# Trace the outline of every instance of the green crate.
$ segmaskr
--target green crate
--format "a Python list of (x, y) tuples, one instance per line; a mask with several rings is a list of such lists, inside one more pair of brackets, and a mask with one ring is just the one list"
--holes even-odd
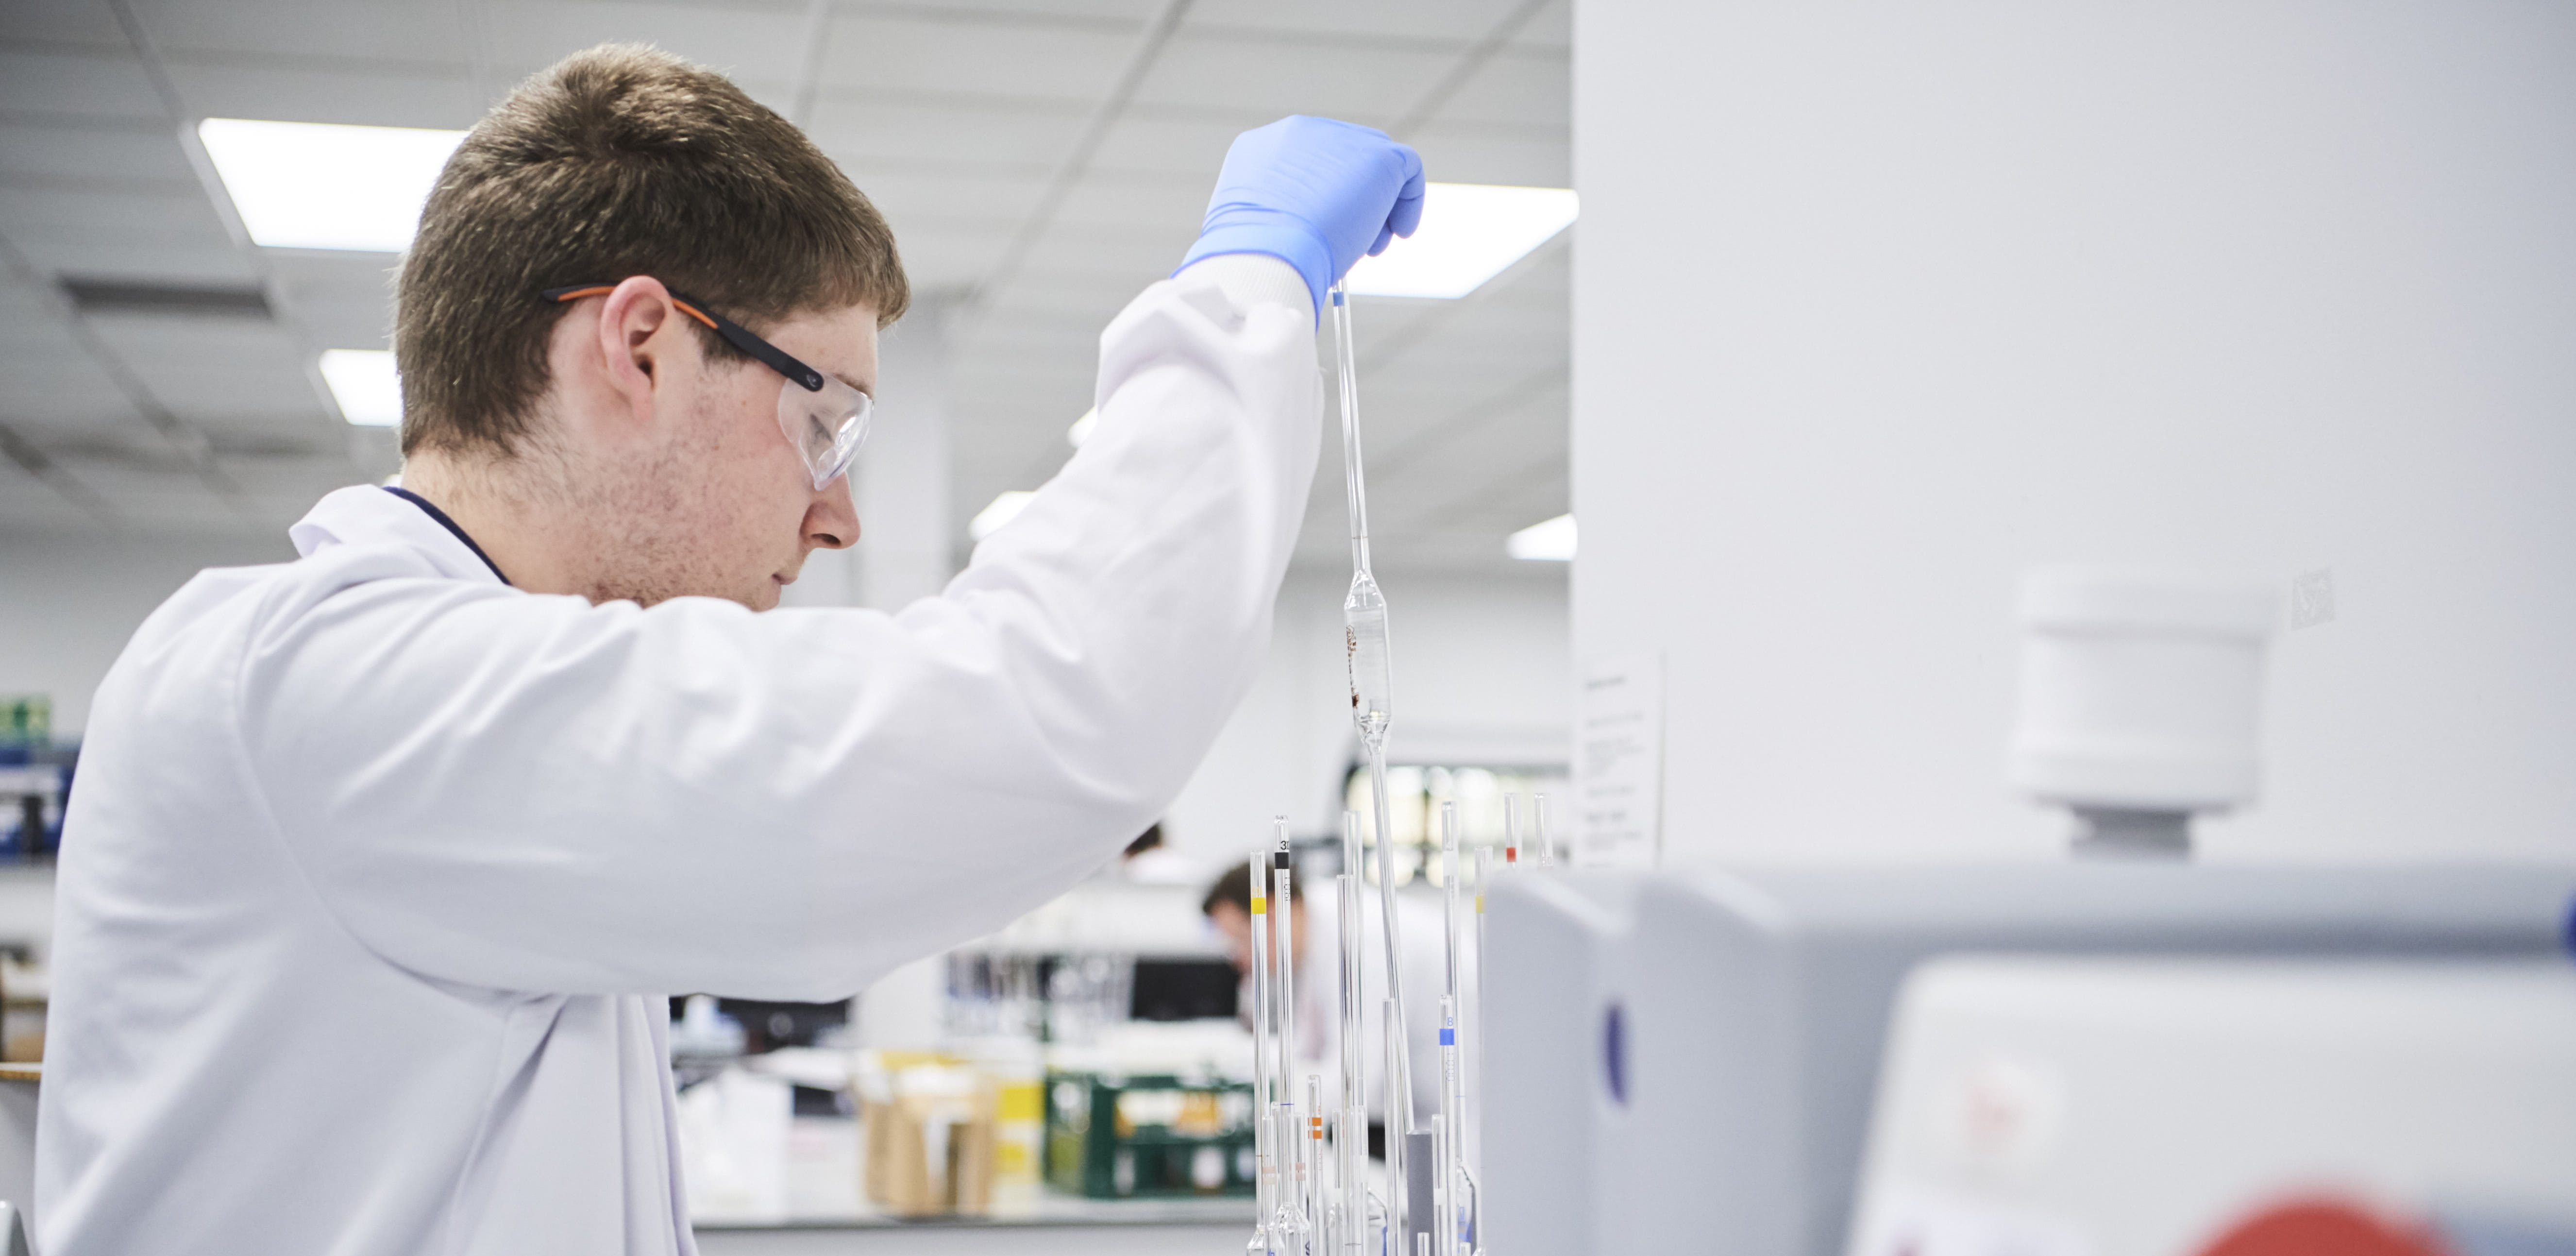
[(1252, 1088), (1249, 1083), (1159, 1076), (1127, 1076), (1055, 1071), (1046, 1078), (1046, 1178), (1057, 1188), (1095, 1199), (1252, 1195), (1256, 1172)]

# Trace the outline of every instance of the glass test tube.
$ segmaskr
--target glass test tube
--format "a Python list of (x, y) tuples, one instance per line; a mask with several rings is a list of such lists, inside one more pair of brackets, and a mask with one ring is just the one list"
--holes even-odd
[(1383, 944), (1387, 981), (1387, 993), (1381, 1027), (1387, 1070), (1384, 1078), (1386, 1205), (1388, 1231), (1400, 1246), (1410, 1218), (1410, 1188), (1406, 1170), (1406, 1138), (1415, 1133), (1414, 1104), (1403, 1013), (1398, 914), (1396, 906), (1394, 848), (1387, 816), (1380, 754), (1371, 768), (1378, 780), (1380, 903), (1384, 931)]
[(1464, 1103), (1457, 1070), (1456, 1015), (1461, 985), (1461, 885), (1463, 881), (1456, 802), (1444, 800), (1439, 813), (1442, 867), (1443, 915), (1444, 993), (1439, 1002), (1439, 1050), (1441, 1089), (1433, 1133), (1438, 1150), (1435, 1183), (1439, 1240), (1434, 1248), (1444, 1256), (1455, 1256), (1455, 1209), (1459, 1138)]
[(1256, 1243), (1263, 1250), (1270, 1250), (1271, 1225), (1277, 1201), (1278, 1171), (1270, 1117), (1273, 1100), (1270, 1090), (1272, 1043), (1270, 1012), (1270, 937), (1266, 880), (1267, 866), (1258, 849), (1250, 866), (1251, 1019), (1255, 1040), (1253, 1102), (1256, 1151)]
[(1539, 866), (1543, 868), (1552, 868), (1556, 866), (1556, 852), (1549, 824), (1548, 797), (1543, 793), (1536, 793), (1533, 798), (1534, 823)]
[(1305, 1220), (1305, 1245), (1309, 1251), (1322, 1250), (1324, 1199), (1322, 1176), (1325, 1148), (1323, 1136), (1325, 1120), (1320, 1076), (1309, 1073), (1307, 1077), (1300, 1135), (1306, 1151), (1302, 1161), (1312, 1169), (1301, 1193)]
[[(1475, 860), (1476, 875), (1474, 901), (1476, 971), (1471, 993), (1473, 1029), (1467, 1059), (1469, 1086), (1467, 1162), (1473, 1171), (1482, 1172), (1482, 1083), (1484, 1079), (1483, 1032), (1484, 995), (1488, 960), (1486, 900), (1493, 884), (1494, 868), (1490, 848), (1478, 848)], [(1481, 1216), (1476, 1233), (1481, 1237)], [(1475, 1198), (1480, 1207), (1480, 1192)]]
[[(1271, 859), (1275, 910), (1270, 914), (1273, 937), (1271, 945), (1275, 974), (1271, 995), (1277, 1010), (1277, 1088), (1275, 1094), (1276, 1147), (1280, 1153), (1283, 1191), (1278, 1204), (1292, 1219), (1302, 1219), (1308, 1173), (1305, 1142), (1296, 1127), (1296, 1098), (1293, 1087), (1298, 1049), (1295, 1015), (1294, 974), (1294, 905), (1291, 854), (1285, 815), (1275, 818), (1276, 837)], [(1301, 1245), (1293, 1229), (1281, 1238), (1293, 1250)]]
[(1341, 1039), (1340, 1043), (1341, 1101), (1336, 1143), (1339, 1203), (1337, 1240), (1343, 1256), (1362, 1256), (1366, 1245), (1366, 1190), (1363, 1174), (1366, 1136), (1365, 1081), (1361, 1067), (1363, 972), (1358, 815), (1345, 809), (1342, 828), (1343, 866), (1336, 878), (1339, 935)]
[(1447, 1199), (1441, 1213), (1444, 1250), (1456, 1253), (1466, 1195), (1460, 1188), (1465, 1172), (1463, 1157), (1464, 1083), (1457, 1029), (1456, 1000), (1446, 997), (1442, 1001), (1442, 1026), (1440, 1044), (1446, 1116), (1441, 1132), (1443, 1171), (1441, 1183)]
[(1407, 1228), (1411, 1184), (1404, 1171), (1405, 1145), (1397, 1113), (1411, 1104), (1397, 1097), (1397, 1088), (1406, 1084), (1404, 1072), (1406, 1046), (1401, 1035), (1400, 1014), (1395, 998), (1384, 999), (1382, 1027), (1397, 1027), (1381, 1035), (1384, 1041), (1387, 1097), (1385, 1127), (1386, 1194), (1384, 1200), (1384, 1224), (1391, 1246), (1401, 1247)]

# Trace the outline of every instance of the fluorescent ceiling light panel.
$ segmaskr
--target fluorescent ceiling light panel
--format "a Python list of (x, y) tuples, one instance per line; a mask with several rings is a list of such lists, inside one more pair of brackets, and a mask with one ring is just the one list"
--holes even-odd
[(1078, 449), (1084, 444), (1095, 428), (1098, 420), (1096, 407), (1088, 410), (1073, 423), (1068, 430), (1067, 437), (1071, 445)]
[(1350, 270), (1345, 287), (1354, 295), (1452, 299), (1467, 295), (1572, 224), (1577, 217), (1578, 197), (1572, 189), (1435, 183), (1428, 185), (1421, 222), (1413, 236), (1395, 239), (1381, 255), (1363, 258)]
[(318, 366), (334, 399), (349, 425), (388, 428), (400, 425), (402, 401), (394, 354), (390, 351), (333, 349), (322, 352)]
[(1033, 491), (1013, 490), (1001, 493), (971, 520), (969, 526), (970, 539), (979, 542), (1007, 524), (1021, 512), (1035, 495)]
[(411, 243), (423, 205), (447, 159), (465, 135), (459, 131), (211, 118), (199, 123), (198, 135), (253, 243), (266, 247), (399, 253)]
[(1538, 561), (1571, 561), (1577, 553), (1577, 530), (1575, 517), (1569, 513), (1530, 526), (1513, 533), (1506, 539), (1506, 552), (1511, 558)]

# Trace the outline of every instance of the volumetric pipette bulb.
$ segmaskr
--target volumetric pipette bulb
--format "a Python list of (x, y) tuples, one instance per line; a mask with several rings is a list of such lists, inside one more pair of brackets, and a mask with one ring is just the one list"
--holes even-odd
[(1356, 571), (1344, 606), (1347, 662), (1351, 694), (1352, 716), (1363, 741), (1373, 746), (1382, 741), (1391, 719), (1391, 666), (1386, 603), (1371, 575), (1366, 570)]

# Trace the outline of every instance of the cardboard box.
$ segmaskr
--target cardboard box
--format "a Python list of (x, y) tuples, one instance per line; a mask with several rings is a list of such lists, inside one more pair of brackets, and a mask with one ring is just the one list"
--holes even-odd
[(933, 1080), (910, 1068), (897, 1075), (891, 1097), (861, 1097), (866, 1142), (862, 1190), (871, 1204), (900, 1217), (984, 1216), (991, 1210), (996, 1140), (995, 1092), (989, 1081), (964, 1070), (939, 1070), (949, 1076)]

